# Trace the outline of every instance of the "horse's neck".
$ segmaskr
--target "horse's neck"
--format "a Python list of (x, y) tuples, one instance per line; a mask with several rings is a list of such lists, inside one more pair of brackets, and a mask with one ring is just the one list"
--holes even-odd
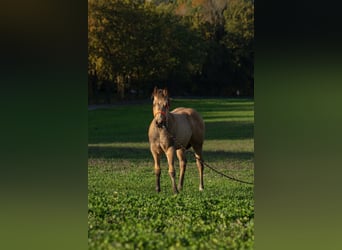
[(176, 125), (175, 120), (175, 119), (174, 115), (170, 112), (168, 112), (167, 128), (169, 131), (174, 130)]

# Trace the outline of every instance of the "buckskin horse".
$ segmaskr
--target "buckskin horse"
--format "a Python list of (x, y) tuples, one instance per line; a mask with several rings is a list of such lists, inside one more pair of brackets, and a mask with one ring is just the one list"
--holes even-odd
[[(183, 188), (184, 179), (184, 175), (186, 168), (186, 149), (193, 148), (195, 152), (197, 166), (199, 173), (199, 189), (201, 192), (204, 188), (203, 179), (203, 169), (202, 148), (204, 139), (205, 127), (203, 120), (197, 111), (191, 108), (179, 107), (170, 112), (169, 110), (170, 102), (167, 89), (158, 89), (156, 86), (152, 94), (153, 102), (153, 115), (154, 117), (149, 127), (148, 133), (150, 148), (154, 161), (154, 170), (156, 177), (156, 191), (160, 193), (160, 177), (161, 173), (160, 164), (160, 158), (162, 153), (166, 154), (168, 165), (168, 170), (171, 181), (173, 193), (176, 193)], [(179, 181), (177, 190), (175, 179), (174, 157), (176, 153), (179, 160), (180, 170)]]

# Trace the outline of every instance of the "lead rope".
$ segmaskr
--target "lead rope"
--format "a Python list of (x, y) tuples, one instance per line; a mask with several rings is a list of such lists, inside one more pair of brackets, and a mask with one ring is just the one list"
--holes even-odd
[[(253, 182), (249, 182), (242, 180), (240, 180), (231, 176), (229, 176), (219, 171), (212, 167), (201, 159), (197, 157), (195, 153), (194, 152), (190, 150), (185, 148), (177, 139), (177, 138), (170, 133), (167, 129), (167, 126), (163, 126), (166, 132), (169, 137), (169, 138), (173, 139), (175, 143), (179, 145), (186, 153), (191, 153), (194, 157), (197, 161), (198, 160), (204, 165), (215, 172), (221, 175), (222, 176), (234, 181), (246, 184), (254, 185), (254, 183)], [(168, 126), (168, 121), (167, 124)]]

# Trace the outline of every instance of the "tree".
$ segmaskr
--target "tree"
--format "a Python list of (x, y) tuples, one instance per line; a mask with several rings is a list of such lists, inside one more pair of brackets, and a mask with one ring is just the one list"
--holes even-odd
[[(125, 92), (129, 89), (134, 89), (136, 93), (145, 91), (146, 96), (153, 85), (162, 83), (172, 89), (175, 94), (193, 93), (202, 94), (223, 95), (231, 95), (233, 88), (240, 88), (240, 93), (253, 94), (253, 70), (254, 8), (252, 0), (178, 0), (171, 1), (152, 0), (88, 0), (88, 61), (90, 78), (94, 82), (101, 83), (109, 91), (116, 90), (120, 98), (125, 98)], [(108, 83), (115, 84), (115, 88), (109, 87)]]
[(224, 38), (224, 43), (230, 51), (234, 75), (234, 79), (238, 84), (242, 88), (249, 94), (253, 94), (254, 88), (254, 38), (254, 1), (250, 0), (230, 0), (228, 7), (224, 12), (225, 22), (225, 28), (226, 34)]
[[(116, 82), (121, 98), (123, 98), (124, 89), (131, 85), (136, 88), (141, 89), (150, 81), (167, 81), (171, 76), (180, 75), (185, 78), (193, 72), (198, 71), (201, 65), (203, 56), (203, 43), (199, 34), (192, 30), (183, 23), (181, 23), (178, 17), (167, 11), (163, 11), (154, 4), (132, 1), (112, 1), (95, 1), (90, 3), (89, 26), (89, 72), (97, 74), (101, 79), (108, 79)], [(129, 78), (129, 82), (125, 80)]]

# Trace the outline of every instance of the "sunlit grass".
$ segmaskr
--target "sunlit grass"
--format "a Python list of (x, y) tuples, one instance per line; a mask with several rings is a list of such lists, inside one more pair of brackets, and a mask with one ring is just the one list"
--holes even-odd
[[(205, 168), (204, 175), (205, 192), (198, 192), (198, 174), (196, 165), (192, 155), (188, 153), (188, 165), (185, 176), (184, 189), (176, 197), (172, 193), (165, 156), (162, 158), (161, 193), (157, 194), (154, 189), (155, 179), (152, 160), (147, 137), (147, 129), (152, 118), (151, 105), (132, 105), (115, 107), (108, 109), (89, 111), (88, 178), (88, 240), (90, 249), (199, 249), (252, 249), (254, 240), (254, 211), (253, 186), (230, 181)], [(254, 140), (253, 136), (254, 112), (253, 102), (249, 100), (227, 100), (223, 99), (195, 100), (176, 99), (171, 102), (172, 107), (183, 106), (196, 108), (202, 115), (206, 124), (206, 139), (204, 143), (204, 158), (207, 163), (226, 174), (248, 181), (253, 181), (254, 171)]]

